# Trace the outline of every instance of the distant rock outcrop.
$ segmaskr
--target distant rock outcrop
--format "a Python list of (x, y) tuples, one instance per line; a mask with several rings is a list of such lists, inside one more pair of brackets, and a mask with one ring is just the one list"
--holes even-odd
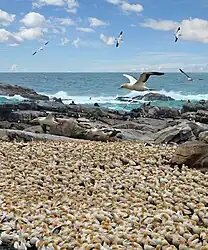
[(172, 97), (164, 95), (165, 94), (155, 93), (148, 93), (144, 95), (145, 96), (139, 95), (137, 96), (132, 98), (130, 97), (125, 97), (127, 96), (121, 97), (117, 97), (116, 100), (127, 102), (132, 101), (132, 103), (133, 103), (139, 100), (148, 101), (166, 101), (175, 100)]
[(157, 100), (162, 101), (167, 101), (174, 100), (172, 97), (164, 95), (165, 94), (153, 93), (147, 93), (149, 94), (145, 94), (142, 99), (142, 100), (147, 101), (155, 101)]
[(12, 96), (19, 95), (25, 98), (36, 100), (49, 100), (49, 97), (44, 95), (39, 94), (32, 89), (16, 85), (12, 85), (3, 83), (0, 83), (0, 95), (7, 96)]

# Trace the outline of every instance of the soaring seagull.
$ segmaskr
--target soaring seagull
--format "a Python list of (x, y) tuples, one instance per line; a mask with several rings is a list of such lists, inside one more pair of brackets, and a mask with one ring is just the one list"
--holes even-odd
[(145, 82), (148, 80), (151, 75), (155, 75), (159, 76), (164, 75), (164, 73), (158, 72), (145, 72), (141, 74), (138, 80), (132, 76), (125, 74), (123, 74), (123, 76), (129, 79), (130, 83), (121, 85), (120, 88), (126, 88), (130, 90), (141, 91), (147, 91), (154, 90), (145, 86)]
[(45, 44), (32, 54), (33, 56), (39, 52), (39, 51), (43, 50), (43, 48), (50, 42), (48, 41), (46, 42), (45, 43)]
[(50, 113), (45, 117), (38, 117), (32, 120), (31, 122), (39, 122), (39, 125), (40, 123), (42, 129), (44, 132), (45, 134), (47, 131), (47, 126), (55, 125), (59, 124), (55, 119), (54, 115), (51, 113)]
[(120, 43), (123, 39), (122, 40), (123, 32), (124, 31), (121, 31), (117, 39), (116, 40), (116, 47), (119, 47)]
[(175, 42), (177, 42), (179, 38), (180, 35), (181, 37), (180, 30), (181, 30), (179, 26), (178, 28), (175, 34), (174, 33), (175, 38)]
[(193, 79), (181, 69), (179, 69), (180, 72), (184, 74), (187, 78), (188, 81), (193, 81)]

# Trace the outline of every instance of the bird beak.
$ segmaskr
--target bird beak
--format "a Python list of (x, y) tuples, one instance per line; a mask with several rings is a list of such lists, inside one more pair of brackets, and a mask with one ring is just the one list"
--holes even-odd
[(37, 122), (38, 122), (38, 118), (36, 118), (32, 120), (31, 119), (30, 123)]

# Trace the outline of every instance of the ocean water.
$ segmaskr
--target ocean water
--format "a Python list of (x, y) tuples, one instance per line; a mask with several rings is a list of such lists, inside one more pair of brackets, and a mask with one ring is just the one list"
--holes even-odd
[[(126, 89), (119, 89), (120, 84), (128, 83), (128, 79), (123, 76), (124, 73), (129, 74), (137, 78), (140, 73), (134, 73), (122, 72), (120, 73), (0, 73), (0, 82), (20, 85), (20, 86), (32, 88), (39, 93), (48, 95), (50, 97), (61, 97), (65, 103), (69, 103), (73, 100), (77, 104), (93, 105), (96, 101), (101, 106), (119, 110), (130, 110), (133, 108), (139, 107), (145, 101), (141, 100), (136, 103), (130, 104), (126, 107), (126, 103), (116, 100), (116, 97), (122, 96), (133, 97), (139, 95), (143, 95), (149, 92), (142, 92), (130, 91)], [(175, 99), (175, 101), (158, 101), (152, 102), (152, 104), (158, 106), (181, 107), (186, 100), (196, 101), (208, 99), (208, 73), (189, 73), (194, 80), (193, 82), (187, 81), (186, 77), (180, 73), (165, 73), (165, 75), (160, 77), (155, 76), (151, 76), (148, 81), (147, 86), (155, 89), (155, 92), (169, 96)], [(10, 97), (6, 97), (0, 96), (0, 103), (19, 101), (24, 100), (20, 96)], [(198, 80), (198, 78), (202, 78), (204, 80)]]

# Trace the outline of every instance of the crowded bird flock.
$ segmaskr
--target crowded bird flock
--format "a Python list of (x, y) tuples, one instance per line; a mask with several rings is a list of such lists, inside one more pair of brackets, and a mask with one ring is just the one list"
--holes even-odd
[(0, 237), (1, 244), (12, 244), (17, 250), (24, 250), (31, 248), (50, 250), (56, 249), (95, 250), (108, 250), (112, 249), (123, 250), (141, 249), (150, 250), (154, 249), (159, 250), (189, 249), (202, 250), (208, 249), (208, 174), (203, 174), (199, 171), (177, 166), (172, 167), (169, 161), (170, 157), (174, 151), (174, 147), (148, 146), (133, 142), (116, 142), (112, 143), (92, 142), (81, 143), (77, 142), (34, 142), (27, 143), (0, 142), (0, 159), (1, 163), (0, 174), (1, 191), (0, 195), (1, 209), (0, 228), (1, 232)]

